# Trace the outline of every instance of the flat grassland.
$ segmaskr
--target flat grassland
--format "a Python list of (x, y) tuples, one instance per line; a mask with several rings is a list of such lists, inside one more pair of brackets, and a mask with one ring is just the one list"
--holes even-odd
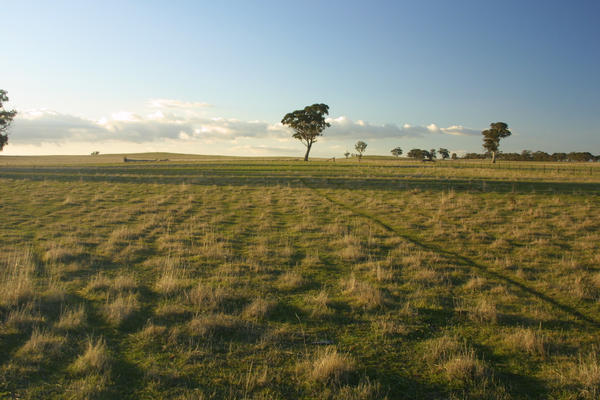
[(180, 155), (140, 155), (139, 159), (170, 159), (162, 162), (122, 162), (122, 156), (32, 158), (0, 157), (0, 398), (171, 398), (186, 399), (233, 398), (261, 399), (294, 398), (368, 399), (425, 398), (512, 398), (597, 399), (600, 394), (600, 169), (597, 164), (567, 164), (454, 162), (420, 163), (386, 159), (311, 161), (208, 158)]

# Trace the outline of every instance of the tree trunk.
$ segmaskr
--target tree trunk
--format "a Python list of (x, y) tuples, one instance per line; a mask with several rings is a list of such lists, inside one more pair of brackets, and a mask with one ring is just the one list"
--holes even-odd
[(304, 157), (304, 161), (308, 161), (309, 154), (312, 144), (313, 143), (308, 143), (307, 145), (307, 149)]
[(492, 151), (492, 163), (495, 163), (496, 161), (496, 152), (494, 151)]

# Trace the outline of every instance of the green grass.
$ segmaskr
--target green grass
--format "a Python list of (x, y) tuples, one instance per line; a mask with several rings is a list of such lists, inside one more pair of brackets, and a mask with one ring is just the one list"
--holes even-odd
[(320, 398), (343, 399), (404, 398), (595, 399), (600, 393), (600, 170), (596, 164), (568, 164), (453, 162), (419, 163), (388, 158), (303, 162), (287, 159), (259, 159), (161, 154), (127, 155), (127, 157), (170, 161), (122, 163), (123, 155), (35, 158), (0, 157), (0, 398)]

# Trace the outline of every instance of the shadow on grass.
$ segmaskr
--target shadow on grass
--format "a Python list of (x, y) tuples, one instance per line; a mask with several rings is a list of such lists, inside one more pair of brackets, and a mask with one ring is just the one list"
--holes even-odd
[(204, 164), (185, 168), (151, 165), (144, 167), (84, 167), (42, 168), (18, 167), (2, 168), (0, 177), (8, 179), (38, 181), (145, 184), (158, 184), (177, 185), (182, 183), (200, 185), (266, 187), (274, 186), (305, 187), (305, 182), (313, 188), (323, 189), (328, 188), (362, 190), (402, 191), (418, 189), (436, 191), (515, 193), (548, 192), (553, 193), (600, 193), (600, 183), (530, 180), (513, 180), (424, 177), (419, 174), (382, 174), (373, 169), (350, 171), (346, 169), (328, 169), (320, 170), (314, 166), (302, 168), (285, 166), (280, 169), (275, 165), (271, 165), (267, 168), (250, 168), (244, 169), (244, 165), (239, 165), (235, 168)]

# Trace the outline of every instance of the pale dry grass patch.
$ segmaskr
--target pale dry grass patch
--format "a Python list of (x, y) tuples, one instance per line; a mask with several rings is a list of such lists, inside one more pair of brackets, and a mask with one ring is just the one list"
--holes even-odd
[(5, 323), (6, 327), (13, 328), (19, 330), (29, 329), (36, 325), (41, 324), (45, 322), (45, 318), (38, 312), (34, 312), (34, 303), (27, 303), (13, 309), (8, 313)]
[(460, 351), (463, 345), (456, 336), (446, 335), (440, 337), (428, 340), (425, 345), (424, 359), (429, 363), (438, 365), (447, 361)]
[(214, 288), (199, 281), (195, 286), (187, 291), (186, 297), (187, 301), (193, 305), (212, 310), (221, 310), (223, 304), (229, 297), (227, 294), (225, 289), (220, 287)]
[(371, 381), (367, 378), (360, 381), (357, 385), (343, 385), (332, 399), (339, 400), (370, 400), (379, 399), (386, 400), (389, 398), (383, 395), (383, 391), (380, 383)]
[(480, 277), (472, 277), (465, 283), (464, 288), (471, 291), (477, 291), (481, 290), (486, 286), (487, 282), (486, 278)]
[(137, 289), (138, 285), (134, 276), (129, 274), (120, 274), (113, 279), (111, 283), (111, 289), (116, 292), (131, 291)]
[(92, 277), (92, 278), (87, 285), (86, 288), (87, 291), (94, 291), (107, 290), (111, 286), (111, 282), (110, 278), (105, 275), (105, 274), (101, 272)]
[(44, 330), (34, 329), (29, 340), (16, 352), (16, 357), (30, 363), (37, 363), (48, 360), (59, 355), (61, 349), (65, 343), (65, 338), (50, 333)]
[(166, 296), (174, 296), (182, 293), (187, 283), (186, 277), (187, 275), (187, 268), (179, 265), (179, 263), (171, 259), (166, 259), (165, 265), (161, 275), (154, 285), (155, 290), (159, 293)]
[(46, 252), (42, 255), (42, 260), (47, 263), (66, 262), (73, 259), (85, 254), (85, 250), (82, 246), (75, 244), (68, 245), (54, 242)]
[(429, 268), (420, 268), (413, 272), (412, 277), (413, 280), (419, 283), (429, 286), (440, 284), (445, 278), (444, 273), (436, 270), (432, 268), (428, 267)]
[(359, 245), (353, 245), (351, 244), (346, 246), (337, 252), (339, 256), (343, 261), (355, 261), (360, 259), (363, 255), (363, 248)]
[(487, 322), (488, 323), (496, 323), (498, 318), (497, 310), (496, 305), (492, 300), (485, 298), (480, 298), (476, 303), (476, 304), (468, 308), (469, 318), (476, 322), (481, 323)]
[(228, 259), (231, 254), (231, 250), (230, 247), (225, 239), (213, 229), (209, 228), (205, 230), (199, 249), (200, 254), (209, 259), (215, 259), (217, 260)]
[(107, 321), (115, 325), (119, 325), (129, 318), (140, 309), (140, 305), (135, 294), (131, 293), (126, 295), (122, 294), (118, 294), (113, 298), (108, 297), (104, 306), (103, 312)]
[(542, 356), (546, 354), (545, 345), (545, 341), (540, 331), (536, 331), (530, 328), (519, 328), (511, 334), (505, 336), (504, 340), (507, 345), (513, 349), (525, 352), (529, 354)]
[(579, 355), (576, 367), (576, 373), (575, 375), (576, 379), (582, 387), (582, 394), (586, 397), (592, 399), (597, 399), (600, 395), (600, 361), (597, 352), (594, 350), (585, 355)]
[(375, 279), (379, 282), (390, 282), (394, 280), (394, 273), (393, 269), (382, 265), (382, 262), (376, 261), (368, 263), (370, 264), (371, 273)]
[(580, 352), (574, 361), (572, 357), (567, 361), (563, 361), (556, 365), (552, 371), (562, 385), (576, 386), (577, 396), (572, 398), (591, 400), (597, 400), (600, 396), (600, 361), (597, 350), (594, 347), (591, 351), (584, 353)]
[(36, 268), (30, 251), (24, 251), (23, 253), (14, 255), (5, 262), (0, 273), (0, 286), (2, 289), (2, 296), (0, 296), (0, 304), (7, 306), (14, 306), (35, 300), (36, 294), (36, 289), (34, 279)]
[(92, 373), (73, 381), (66, 390), (66, 394), (68, 394), (68, 398), (72, 400), (89, 400), (102, 398), (109, 384), (109, 377), (105, 375), (101, 375), (96, 373)]
[(488, 374), (486, 366), (476, 355), (474, 349), (465, 348), (449, 359), (443, 364), (443, 369), (447, 377), (451, 381), (458, 381), (462, 383), (472, 383), (481, 382)]
[(211, 337), (212, 336), (228, 336), (240, 334), (245, 330), (243, 323), (237, 318), (233, 316), (221, 313), (216, 314), (197, 315), (188, 322), (188, 332), (193, 336)]
[(141, 330), (136, 333), (136, 336), (140, 338), (143, 341), (148, 343), (153, 342), (162, 337), (166, 334), (167, 330), (166, 326), (158, 325), (153, 324), (155, 323), (148, 322)]
[(401, 322), (391, 318), (389, 316), (385, 316), (385, 318), (379, 318), (372, 322), (372, 328), (379, 336), (387, 338), (392, 338), (405, 335), (410, 332), (410, 328), (406, 325)]
[(78, 307), (72, 307), (63, 309), (60, 314), (59, 319), (55, 325), (56, 328), (63, 331), (75, 330), (80, 329), (86, 325), (86, 316), (85, 309), (83, 305), (79, 305)]
[(352, 274), (347, 278), (343, 278), (341, 281), (341, 287), (343, 288), (344, 292), (350, 294), (358, 304), (369, 309), (383, 308), (385, 306), (386, 302), (385, 296), (381, 289), (377, 288), (365, 281), (361, 281), (356, 278), (354, 274)]
[(188, 311), (184, 306), (180, 304), (166, 303), (162, 303), (155, 308), (154, 313), (157, 317), (162, 318), (175, 318), (180, 317), (185, 315)]
[(316, 251), (311, 251), (306, 254), (302, 261), (302, 265), (305, 266), (309, 267), (318, 265), (320, 263), (320, 259), (318, 250), (314, 250)]
[(330, 308), (331, 302), (328, 293), (326, 289), (322, 289), (316, 294), (310, 294), (305, 297), (307, 302), (312, 306), (311, 315), (316, 317), (321, 316), (329, 315), (334, 311)]
[(104, 338), (100, 338), (94, 341), (94, 338), (88, 338), (87, 345), (85, 352), (78, 357), (70, 366), (70, 370), (76, 374), (104, 373), (105, 374), (110, 371), (111, 358), (106, 345)]
[(249, 304), (245, 308), (243, 312), (243, 316), (251, 319), (260, 320), (268, 318), (269, 314), (273, 311), (276, 306), (276, 302), (272, 300), (268, 300), (261, 297), (257, 297)]
[(301, 287), (305, 284), (305, 280), (301, 274), (295, 271), (287, 271), (278, 278), (277, 284), (280, 289), (287, 290), (293, 290), (297, 289)]
[(356, 372), (356, 363), (352, 357), (347, 354), (341, 353), (334, 347), (329, 347), (317, 352), (312, 360), (303, 362), (300, 368), (307, 376), (313, 382), (324, 384), (331, 383), (338, 384), (348, 382)]

